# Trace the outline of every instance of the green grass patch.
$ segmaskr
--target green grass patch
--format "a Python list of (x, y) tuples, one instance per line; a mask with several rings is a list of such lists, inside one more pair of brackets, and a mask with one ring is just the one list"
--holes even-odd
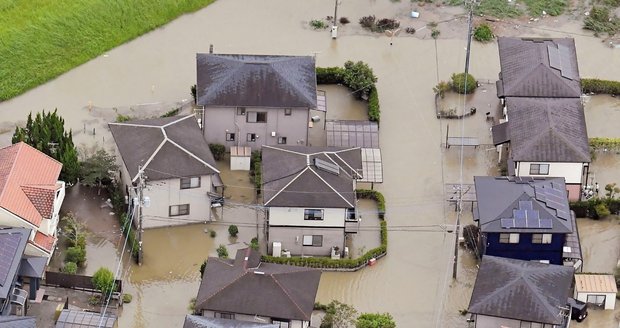
[(536, 17), (541, 16), (543, 11), (548, 15), (553, 16), (557, 16), (562, 14), (568, 5), (567, 0), (522, 0), (527, 5), (529, 14)]
[(610, 36), (620, 31), (620, 18), (614, 15), (610, 9), (606, 7), (593, 7), (590, 12), (590, 15), (584, 19), (584, 28), (595, 32), (595, 36), (599, 33), (608, 33)]
[(524, 15), (522, 11), (514, 5), (514, 1), (510, 3), (505, 0), (484, 0), (486, 1), (481, 1), (479, 5), (475, 7), (474, 12), (476, 15), (480, 15), (491, 16), (499, 18), (515, 18)]
[(193, 12), (210, 4), (215, 0), (68, 0), (42, 1), (5, 1), (0, 1), (0, 80), (0, 101), (11, 98), (54, 78), (71, 69), (90, 60), (115, 47), (167, 23), (185, 13)]

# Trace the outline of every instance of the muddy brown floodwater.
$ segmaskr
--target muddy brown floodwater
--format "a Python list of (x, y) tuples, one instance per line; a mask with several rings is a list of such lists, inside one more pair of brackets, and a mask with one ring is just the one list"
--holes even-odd
[[(217, 2), (205, 9), (182, 17), (167, 25), (120, 47), (14, 99), (0, 103), (0, 118), (2, 131), (12, 131), (14, 124), (24, 122), (29, 111), (57, 108), (75, 134), (77, 144), (105, 143), (108, 148), (112, 140), (105, 126), (106, 121), (116, 116), (112, 108), (145, 108), (144, 104), (181, 103), (189, 99), (189, 86), (195, 84), (195, 52), (207, 52), (211, 43), (219, 53), (241, 53), (315, 55), (319, 66), (341, 65), (347, 60), (363, 60), (369, 64), (377, 75), (382, 114), (380, 135), (384, 166), (384, 184), (375, 187), (386, 196), (389, 231), (389, 254), (375, 266), (355, 273), (324, 273), (317, 298), (324, 303), (334, 299), (350, 303), (362, 312), (391, 312), (400, 327), (444, 327), (463, 326), (463, 321), (449, 319), (455, 309), (464, 307), (475, 271), (474, 261), (461, 254), (459, 276), (453, 286), (464, 285), (455, 297), (449, 287), (454, 235), (442, 232), (440, 225), (454, 221), (452, 209), (444, 202), (443, 183), (460, 180), (458, 149), (444, 150), (440, 145), (446, 125), (441, 126), (434, 113), (432, 87), (440, 80), (447, 80), (453, 72), (462, 71), (465, 60), (465, 36), (464, 19), (449, 20), (463, 12), (458, 8), (418, 7), (408, 1), (398, 2), (383, 0), (343, 0), (338, 13), (354, 22), (341, 28), (339, 39), (331, 40), (328, 31), (313, 31), (307, 21), (333, 14), (333, 2), (318, 0), (274, 0), (256, 1), (228, 0)], [(126, 305), (120, 318), (120, 327), (168, 327), (181, 325), (190, 298), (196, 295), (199, 281), (198, 266), (213, 250), (214, 246), (227, 240), (210, 240), (203, 231), (203, 224), (179, 228), (145, 231), (145, 264), (141, 267), (131, 266), (125, 276), (128, 291), (134, 295), (134, 302)], [(581, 75), (611, 79), (620, 77), (620, 51), (604, 47), (599, 39), (585, 35), (578, 23), (570, 21), (560, 27), (549, 19), (516, 27), (504, 25), (506, 33), (533, 36), (558, 37), (575, 36)], [(402, 34), (391, 45), (385, 36), (362, 31), (356, 22), (359, 17), (369, 14), (400, 19), (403, 26), (412, 26), (419, 30), (414, 36)], [(496, 44), (473, 43), (470, 72), (476, 77), (494, 81), (500, 72)], [(464, 155), (469, 166), (463, 171), (464, 180), (471, 180), (471, 175), (493, 173), (492, 162), (484, 148)], [(477, 135), (488, 139), (488, 127), (480, 115), (464, 125), (465, 135)], [(92, 251), (111, 265), (117, 261), (111, 243), (92, 247), (111, 251)], [(437, 42), (429, 38), (426, 22), (450, 20), (439, 24), (442, 34)], [(413, 7), (421, 12), (420, 20), (409, 18), (408, 13)], [(11, 133), (5, 133), (0, 140), (9, 143)], [(94, 127), (96, 135), (88, 134)]]

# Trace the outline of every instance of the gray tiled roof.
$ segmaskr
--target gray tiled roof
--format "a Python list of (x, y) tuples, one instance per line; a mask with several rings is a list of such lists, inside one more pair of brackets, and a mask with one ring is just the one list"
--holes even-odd
[(138, 175), (138, 166), (142, 165), (149, 180), (162, 180), (179, 177), (198, 176), (219, 173), (216, 167), (215, 161), (207, 143), (193, 115), (189, 115), (184, 117), (178, 116), (173, 117), (131, 121), (120, 123), (108, 123), (123, 161), (133, 181)]
[(572, 267), (539, 263), (485, 255), (482, 259), (470, 301), (468, 312), (476, 314), (558, 325), (563, 323), (560, 307), (566, 308), (574, 272)]
[(314, 58), (309, 56), (244, 55), (236, 54), (197, 54), (197, 104), (203, 106), (217, 106), (234, 107), (238, 106), (312, 108), (317, 108), (316, 78)]
[[(362, 165), (360, 148), (316, 147), (292, 146), (262, 146), (262, 161), (263, 197), (265, 206), (301, 207), (340, 208), (353, 208), (355, 203), (355, 197), (353, 179), (361, 178)], [(337, 175), (317, 168), (314, 163), (315, 158), (340, 166), (340, 171)]]
[(0, 328), (36, 328), (36, 318), (29, 316), (21, 316), (10, 315), (6, 316), (0, 316)]
[[(477, 204), (477, 218), (479, 226), (482, 232), (494, 232), (563, 233), (568, 234), (572, 232), (574, 228), (571, 220), (564, 178), (527, 178), (474, 176)], [(502, 228), (501, 219), (508, 219), (513, 217), (513, 210), (519, 209), (519, 201), (532, 201), (533, 209), (538, 212), (541, 220), (551, 219), (552, 228)], [(557, 197), (548, 196), (547, 191), (553, 189), (552, 193), (557, 193)]]
[(186, 315), (184, 324), (182, 328), (278, 328), (281, 326), (278, 324), (273, 324), (252, 322), (235, 320), (215, 318), (210, 318), (201, 316), (193, 315)]
[(503, 97), (581, 97), (581, 88), (574, 40), (569, 38), (559, 39), (533, 39), (500, 37), (498, 41), (501, 70), (501, 86), (498, 90), (498, 96)]
[(22, 258), (31, 230), (24, 228), (0, 228), (0, 300), (7, 299), (10, 292)]
[(505, 102), (508, 109), (508, 131), (510, 142), (510, 156), (513, 161), (573, 162), (590, 162), (591, 160), (583, 106), (579, 98), (540, 98), (508, 97)]
[(206, 310), (264, 316), (275, 318), (310, 321), (321, 275), (321, 271), (315, 269), (269, 263), (259, 263), (260, 254), (249, 248), (237, 250), (236, 260), (224, 260), (212, 257), (208, 259), (203, 278), (197, 295), (196, 310)]

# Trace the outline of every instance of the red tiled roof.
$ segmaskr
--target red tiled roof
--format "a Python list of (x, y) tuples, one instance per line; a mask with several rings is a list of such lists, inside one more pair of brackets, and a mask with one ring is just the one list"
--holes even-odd
[(55, 237), (46, 235), (38, 231), (39, 232), (36, 232), (34, 240), (34, 244), (40, 248), (44, 249), (46, 252), (51, 253), (55, 243), (56, 239)]
[(62, 167), (61, 163), (30, 146), (21, 142), (11, 146), (0, 149), (0, 206), (10, 212), (38, 227), (42, 219), (50, 217), (53, 207), (54, 192), (57, 188), (56, 184)]

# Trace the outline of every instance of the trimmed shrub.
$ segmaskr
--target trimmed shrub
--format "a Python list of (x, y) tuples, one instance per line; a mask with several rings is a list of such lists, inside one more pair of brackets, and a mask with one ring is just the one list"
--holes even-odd
[(474, 77), (470, 74), (467, 75), (467, 78), (465, 78), (465, 73), (457, 73), (451, 75), (451, 81), (452, 89), (456, 92), (463, 94), (471, 94), (477, 88), (477, 83)]
[(380, 108), (379, 101), (378, 92), (375, 86), (373, 85), (370, 90), (369, 94), (368, 103), (368, 116), (370, 121), (379, 122), (380, 120)]
[(620, 82), (616, 81), (605, 80), (595, 79), (587, 79), (583, 78), (585, 79), (581, 79), (581, 83), (582, 89), (584, 93), (609, 94), (616, 95), (620, 95)]
[(392, 316), (388, 313), (362, 313), (358, 318), (356, 324), (356, 328), (396, 328), (396, 324), (394, 321)]
[(476, 41), (483, 42), (483, 43), (488, 42), (494, 39), (494, 35), (489, 25), (485, 23), (484, 23), (477, 26), (474, 31), (473, 37)]
[(235, 225), (230, 225), (228, 228), (229, 235), (232, 237), (237, 237), (239, 231), (237, 226)]
[(216, 144), (210, 143), (209, 146), (209, 148), (214, 157), (215, 160), (218, 161), (224, 159), (225, 153), (226, 153), (225, 146), (220, 144)]
[(364, 95), (368, 95), (370, 91), (374, 86), (377, 81), (377, 77), (374, 74), (373, 70), (365, 63), (361, 61), (354, 62), (349, 60), (344, 65), (344, 76), (343, 74), (344, 83), (352, 90), (354, 95), (359, 98), (363, 98)]
[(255, 238), (252, 238), (250, 244), (250, 248), (257, 251), (259, 250), (259, 242), (257, 237), (253, 237)]
[(209, 234), (211, 238), (215, 238), (217, 234), (218, 233), (214, 230), (210, 230), (209, 233)]
[(317, 84), (344, 84), (344, 69), (340, 67), (316, 67)]
[(67, 263), (72, 262), (79, 266), (83, 265), (86, 259), (86, 255), (85, 250), (79, 247), (69, 247), (66, 252), (65, 260)]
[(77, 271), (77, 264), (73, 262), (66, 262), (62, 270), (62, 272), (70, 274), (75, 274)]
[(594, 207), (596, 214), (598, 217), (599, 218), (603, 218), (610, 215), (611, 213), (608, 207), (605, 203), (599, 203)]
[(216, 251), (219, 258), (221, 258), (225, 259), (229, 257), (229, 255), (227, 249), (224, 245), (220, 244)]
[(113, 286), (115, 281), (113, 273), (108, 269), (104, 267), (100, 267), (97, 271), (92, 278), (92, 282), (96, 289), (100, 291), (105, 299), (110, 295), (113, 290)]
[(431, 36), (433, 39), (437, 39), (439, 36), (441, 32), (440, 31), (440, 30), (433, 28), (431, 31)]
[(361, 189), (356, 189), (356, 192), (357, 198), (364, 199), (371, 199), (376, 201), (377, 203), (377, 207), (379, 212), (379, 216), (382, 220), (383, 219), (385, 214), (385, 200), (383, 195), (379, 192), (375, 190)]

